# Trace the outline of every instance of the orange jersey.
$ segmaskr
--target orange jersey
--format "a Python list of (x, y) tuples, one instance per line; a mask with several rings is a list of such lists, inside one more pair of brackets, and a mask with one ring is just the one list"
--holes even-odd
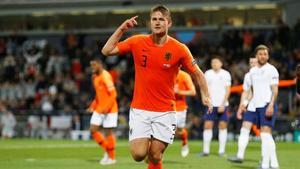
[(96, 74), (93, 75), (93, 84), (95, 91), (96, 94), (94, 99), (89, 108), (98, 113), (114, 113), (118, 112), (118, 107), (116, 99), (117, 93), (115, 88), (114, 85), (112, 77), (106, 70), (103, 70), (101, 74), (98, 75)]
[(168, 36), (167, 41), (164, 45), (159, 46), (153, 43), (152, 35), (135, 35), (117, 44), (120, 54), (124, 54), (130, 52), (132, 53), (135, 65), (135, 79), (134, 94), (131, 107), (144, 110), (160, 112), (173, 111), (175, 110), (175, 104), (174, 83), (180, 66), (181, 64), (186, 71), (192, 72), (196, 71), (196, 63), (187, 47), (173, 38)]
[[(190, 90), (195, 87), (194, 86), (193, 82), (189, 74), (181, 70), (180, 70), (177, 76), (175, 85), (179, 85), (177, 86), (180, 91), (186, 91)], [(176, 111), (183, 111), (187, 109), (188, 107), (186, 103), (186, 96), (184, 95), (179, 95), (177, 94), (175, 95), (176, 99)]]

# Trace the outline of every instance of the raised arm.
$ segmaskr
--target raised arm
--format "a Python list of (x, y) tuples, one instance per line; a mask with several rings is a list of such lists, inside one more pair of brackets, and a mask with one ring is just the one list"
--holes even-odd
[(116, 30), (107, 41), (105, 45), (103, 47), (101, 51), (103, 55), (108, 56), (119, 54), (119, 49), (117, 48), (117, 44), (121, 38), (124, 33), (125, 32), (129, 29), (132, 28), (137, 25), (137, 23), (136, 18), (139, 16), (135, 16), (123, 22)]

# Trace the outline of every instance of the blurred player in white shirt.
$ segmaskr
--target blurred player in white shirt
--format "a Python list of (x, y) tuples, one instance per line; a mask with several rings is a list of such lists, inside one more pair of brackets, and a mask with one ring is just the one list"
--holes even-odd
[(211, 61), (211, 67), (213, 68), (205, 72), (205, 77), (208, 85), (213, 107), (213, 111), (210, 113), (206, 111), (204, 117), (205, 123), (204, 121), (203, 144), (203, 152), (198, 155), (201, 156), (208, 156), (210, 152), (210, 143), (212, 139), (213, 135), (213, 126), (215, 121), (219, 121), (219, 150), (218, 152), (220, 156), (224, 156), (227, 138), (227, 123), (228, 119), (227, 114), (228, 103), (228, 99), (230, 95), (231, 80), (231, 76), (229, 72), (223, 69), (222, 68), (222, 60), (218, 57), (214, 57)]
[[(243, 118), (242, 128), (241, 128), (239, 137), (238, 142), (238, 152), (236, 156), (234, 157), (229, 157), (228, 160), (232, 162), (238, 163), (242, 163), (244, 159), (245, 150), (248, 144), (251, 128), (253, 124), (257, 124), (258, 119), (255, 108), (253, 99), (249, 100), (249, 96), (250, 98), (252, 94), (251, 87), (251, 85), (250, 72), (249, 72), (245, 74), (243, 84), (243, 92), (241, 96), (239, 108), (237, 112), (237, 117), (240, 121)], [(250, 58), (249, 60), (250, 68), (257, 66), (257, 58)], [(242, 115), (243, 112), (245, 112), (243, 116), (242, 118)]]

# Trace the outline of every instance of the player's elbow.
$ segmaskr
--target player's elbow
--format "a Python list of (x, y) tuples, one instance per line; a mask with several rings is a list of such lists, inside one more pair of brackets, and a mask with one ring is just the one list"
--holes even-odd
[(196, 95), (196, 91), (194, 90), (191, 91), (191, 96), (195, 96)]
[(101, 53), (105, 56), (109, 56), (109, 50), (107, 50), (104, 46), (101, 51)]

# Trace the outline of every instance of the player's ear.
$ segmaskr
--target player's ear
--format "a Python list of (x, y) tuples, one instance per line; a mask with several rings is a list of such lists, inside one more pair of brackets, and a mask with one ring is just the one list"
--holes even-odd
[(170, 20), (168, 20), (168, 27), (169, 29), (172, 25), (172, 21)]

